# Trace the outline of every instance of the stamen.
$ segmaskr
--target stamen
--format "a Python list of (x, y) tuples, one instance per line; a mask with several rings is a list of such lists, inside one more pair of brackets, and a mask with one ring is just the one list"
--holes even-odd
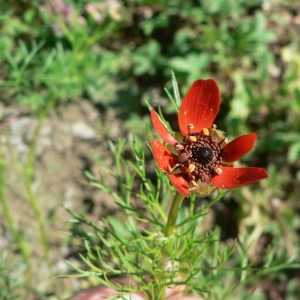
[(202, 132), (203, 130), (203, 135), (205, 136), (209, 136), (209, 129), (207, 128), (203, 128)]
[(195, 170), (196, 166), (194, 164), (190, 164), (187, 170), (187, 173), (191, 173)]
[(179, 163), (183, 163), (187, 161), (189, 157), (189, 154), (185, 152), (183, 152), (177, 156), (177, 160)]
[(196, 188), (197, 186), (197, 182), (193, 180), (190, 182), (193, 187)]
[(225, 137), (225, 138), (221, 140), (221, 141), (217, 144), (223, 148), (224, 146), (228, 144), (228, 142), (229, 142), (227, 137)]
[(190, 174), (188, 174), (188, 181), (190, 182), (191, 181), (195, 181), (195, 176), (194, 176)]
[(193, 142), (193, 143), (197, 141), (197, 138), (194, 136), (189, 136), (188, 139), (188, 141)]
[(183, 150), (184, 150), (184, 146), (181, 144), (177, 144), (175, 145), (175, 149), (178, 153), (179, 152)]
[(172, 167), (169, 165), (167, 167), (168, 171), (167, 175), (168, 174), (172, 173), (175, 169), (179, 167), (181, 165), (178, 163), (176, 164)]
[(216, 168), (215, 171), (218, 175), (221, 175), (222, 173), (222, 169), (220, 168)]
[(188, 133), (191, 134), (193, 129), (194, 129), (194, 125), (192, 124), (188, 124), (187, 129), (188, 129)]

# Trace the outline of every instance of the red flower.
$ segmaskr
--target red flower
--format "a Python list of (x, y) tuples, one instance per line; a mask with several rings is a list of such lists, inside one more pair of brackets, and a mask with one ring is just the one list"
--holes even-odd
[(179, 110), (178, 119), (180, 129), (182, 136), (182, 140), (176, 139), (169, 132), (163, 124), (160, 118), (153, 108), (151, 111), (151, 117), (153, 125), (157, 132), (167, 145), (165, 146), (160, 142), (156, 140), (152, 140), (152, 149), (154, 157), (159, 168), (168, 175), (171, 182), (177, 191), (188, 198), (191, 192), (202, 196), (206, 196), (216, 189), (227, 189), (247, 185), (258, 181), (268, 177), (267, 172), (263, 168), (249, 167), (235, 167), (234, 162), (251, 150), (256, 142), (256, 133), (252, 133), (241, 136), (228, 143), (227, 139), (222, 131), (216, 129), (217, 127), (213, 123), (219, 110), (220, 102), (220, 95), (218, 86), (214, 80), (209, 79), (207, 80), (198, 80), (194, 82), (184, 99)]

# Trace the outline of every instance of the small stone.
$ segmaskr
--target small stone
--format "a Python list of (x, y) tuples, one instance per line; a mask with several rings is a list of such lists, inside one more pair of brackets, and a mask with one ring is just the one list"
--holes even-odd
[(95, 130), (84, 122), (82, 121), (76, 121), (72, 126), (72, 131), (75, 137), (79, 138), (83, 140), (92, 140), (96, 138), (96, 135)]

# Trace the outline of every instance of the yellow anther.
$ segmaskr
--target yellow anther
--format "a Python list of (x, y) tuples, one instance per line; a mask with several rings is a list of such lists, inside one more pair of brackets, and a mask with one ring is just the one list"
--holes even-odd
[(198, 186), (196, 181), (193, 180), (189, 183), (194, 187), (189, 190), (192, 190)]
[(219, 143), (219, 144), (221, 147), (222, 148), (229, 143), (229, 141), (227, 137), (225, 138), (220, 142)]
[(196, 142), (197, 140), (198, 139), (194, 136), (189, 136), (188, 139), (190, 142)]
[(191, 173), (195, 170), (196, 166), (194, 164), (190, 164), (187, 170), (187, 173)]
[(184, 148), (182, 144), (176, 144), (175, 146), (175, 150), (178, 151), (182, 151)]
[(222, 173), (222, 169), (220, 168), (216, 168), (215, 171), (218, 175), (221, 175)]
[(192, 124), (188, 124), (187, 129), (188, 129), (188, 133), (192, 133), (193, 128), (194, 130), (194, 125)]
[(208, 128), (203, 128), (202, 132), (203, 130), (203, 135), (208, 136), (210, 135)]

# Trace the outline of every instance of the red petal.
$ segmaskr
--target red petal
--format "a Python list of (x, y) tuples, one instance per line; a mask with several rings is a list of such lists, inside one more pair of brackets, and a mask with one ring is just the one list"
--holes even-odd
[(183, 174), (172, 174), (168, 176), (172, 184), (177, 191), (184, 196), (188, 198), (189, 198), (189, 185), (187, 181), (186, 181), (182, 175)]
[(176, 156), (169, 151), (162, 143), (156, 140), (152, 140), (152, 150), (154, 158), (158, 166), (163, 172), (167, 173), (169, 172), (168, 167), (168, 166), (172, 166), (174, 165), (176, 160)]
[[(171, 153), (162, 143), (156, 140), (152, 140), (152, 149), (153, 155), (158, 166), (163, 172), (168, 173), (168, 166), (174, 166), (176, 160), (176, 156)], [(186, 197), (189, 197), (189, 186), (187, 181), (183, 178), (182, 174), (170, 174), (169, 178), (171, 182), (177, 191)]]
[(257, 136), (255, 133), (251, 133), (239, 137), (235, 139), (229, 143), (225, 146), (223, 148), (227, 155), (224, 159), (225, 162), (234, 162), (247, 153), (252, 149), (255, 143)]
[(151, 117), (153, 125), (155, 129), (161, 138), (167, 143), (171, 145), (174, 145), (178, 143), (175, 138), (171, 135), (163, 124), (159, 116), (155, 111), (153, 108), (151, 111)]
[(190, 124), (193, 124), (195, 128), (195, 132), (201, 132), (203, 128), (210, 128), (219, 110), (220, 102), (220, 94), (219, 89), (216, 83), (212, 78), (207, 80), (198, 80), (194, 82), (184, 99), (181, 105), (179, 112), (178, 119), (180, 130), (183, 135), (184, 136), (188, 134), (187, 126)]
[(222, 174), (218, 175), (211, 179), (211, 183), (212, 183), (218, 188), (222, 189), (226, 189), (233, 188), (250, 184), (254, 183), (268, 177), (267, 173), (263, 168), (249, 167), (236, 168), (234, 167), (227, 167), (223, 166), (222, 169)]

